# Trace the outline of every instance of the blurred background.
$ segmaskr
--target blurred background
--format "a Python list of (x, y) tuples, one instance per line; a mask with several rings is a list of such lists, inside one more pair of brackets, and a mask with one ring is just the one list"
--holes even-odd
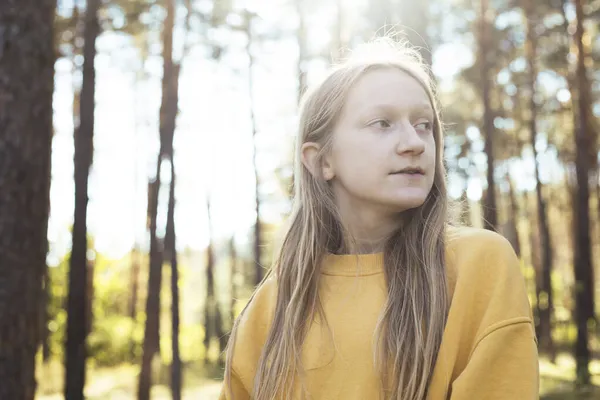
[[(19, 399), (19, 384), (35, 374), (38, 383), (28, 390), (37, 400), (77, 399), (217, 399), (223, 368), (223, 353), (233, 321), (269, 267), (278, 235), (291, 206), (294, 143), (299, 95), (353, 45), (395, 31), (418, 47), (435, 76), (446, 126), (445, 144), (450, 196), (461, 200), (463, 224), (497, 230), (510, 240), (520, 258), (533, 309), (540, 348), (541, 392), (542, 399), (600, 399), (600, 312), (595, 304), (600, 298), (600, 193), (599, 170), (600, 90), (600, 0), (58, 0), (28, 1), (0, 4), (0, 39), (5, 43), (0, 58), (0, 127), (0, 193), (9, 193), (20, 171), (37, 182), (30, 198), (37, 198), (42, 213), (1, 199), (0, 287), (0, 311), (6, 312), (13, 292), (30, 301), (1, 336), (0, 377), (6, 399)], [(9, 213), (41, 237), (20, 275), (9, 272), (19, 264), (11, 258), (12, 228), (5, 224)], [(53, 94), (34, 104), (19, 101), (7, 82)], [(5, 356), (26, 339), (30, 345), (20, 372), (11, 369)], [(35, 170), (14, 154), (39, 155)], [(31, 116), (48, 114), (47, 124)], [(17, 130), (35, 122), (36, 129)], [(20, 24), (16, 31), (1, 27)]]

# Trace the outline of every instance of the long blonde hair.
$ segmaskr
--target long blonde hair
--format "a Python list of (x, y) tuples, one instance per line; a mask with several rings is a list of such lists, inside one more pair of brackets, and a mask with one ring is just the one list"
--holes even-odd
[[(435, 115), (433, 127), (436, 147), (436, 167), (433, 187), (422, 206), (405, 212), (403, 225), (387, 240), (384, 251), (384, 266), (388, 295), (376, 331), (374, 362), (380, 374), (382, 395), (385, 399), (419, 400), (425, 398), (444, 331), (449, 303), (445, 269), (445, 234), (448, 212), (445, 168), (443, 158), (443, 131), (429, 73), (418, 52), (407, 45), (387, 39), (378, 39), (356, 49), (346, 61), (332, 69), (323, 81), (306, 93), (302, 101), (295, 164), (294, 205), (288, 228), (270, 274), (276, 274), (277, 296), (273, 320), (257, 366), (252, 395), (255, 400), (271, 400), (275, 398), (291, 398), (297, 377), (302, 375), (301, 355), (303, 342), (314, 318), (319, 318), (326, 322), (318, 291), (322, 258), (328, 253), (333, 253), (349, 240), (336, 209), (332, 190), (324, 179), (313, 176), (300, 162), (300, 148), (305, 141), (321, 144), (320, 158), (331, 149), (333, 130), (350, 89), (366, 72), (382, 68), (396, 68), (409, 74), (421, 84), (429, 96)], [(227, 352), (226, 382), (230, 382), (231, 369), (238, 318), (232, 332)]]

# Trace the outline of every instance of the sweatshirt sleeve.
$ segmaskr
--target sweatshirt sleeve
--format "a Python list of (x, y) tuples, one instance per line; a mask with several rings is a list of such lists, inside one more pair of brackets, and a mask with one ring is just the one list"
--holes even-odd
[(231, 374), (231, 381), (225, 381), (222, 387), (221, 392), (219, 396), (219, 400), (249, 400), (251, 397), (246, 389), (243, 384), (237, 373), (233, 370)]
[(223, 383), (219, 400), (245, 400), (250, 399), (255, 375), (261, 353), (272, 322), (277, 294), (276, 277), (273, 275), (260, 285), (257, 289), (239, 318), (239, 324), (235, 338), (231, 337), (229, 346), (233, 345), (233, 351), (232, 364), (225, 367), (231, 369), (231, 380)]
[(470, 284), (473, 288), (473, 296), (469, 305), (469, 311), (476, 315), (472, 323), (473, 341), (466, 355), (466, 363), (451, 385), (451, 400), (485, 399), (490, 400), (525, 400), (538, 399), (539, 373), (537, 343), (533, 322), (532, 311), (527, 295), (526, 285), (520, 267), (520, 263), (510, 243), (504, 238), (494, 233), (486, 233), (486, 242), (479, 247), (486, 253), (485, 261), (475, 264), (478, 271), (472, 272), (474, 280)]
[(516, 399), (529, 400), (538, 399), (539, 385), (538, 353), (531, 321), (525, 318), (516, 318), (499, 324), (491, 329), (489, 333), (479, 341), (474, 350), (465, 369), (457, 378), (452, 385), (451, 400), (466, 400), (475, 399), (498, 400), (511, 400)]

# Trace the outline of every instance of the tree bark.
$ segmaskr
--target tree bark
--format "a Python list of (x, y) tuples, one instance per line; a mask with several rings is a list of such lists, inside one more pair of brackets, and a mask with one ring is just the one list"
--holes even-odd
[(479, 27), (479, 58), (482, 92), (482, 98), (484, 113), (483, 117), (484, 121), (483, 132), (485, 139), (485, 144), (484, 148), (487, 158), (487, 182), (488, 186), (486, 192), (483, 206), (484, 228), (491, 230), (495, 230), (498, 224), (497, 219), (496, 194), (494, 175), (494, 144), (493, 139), (494, 129), (493, 120), (494, 118), (491, 106), (491, 84), (489, 58), (489, 53), (491, 49), (490, 39), (490, 22), (485, 18), (489, 8), (489, 0), (481, 0)]
[(508, 175), (507, 178), (509, 189), (510, 213), (510, 219), (511, 230), (513, 230), (513, 237), (511, 243), (518, 257), (522, 256), (521, 255), (521, 246), (518, 226), (519, 216), (519, 207), (514, 191), (514, 186), (511, 178)]
[(47, 230), (49, 210), (50, 158), (52, 134), (52, 98), (54, 86), (54, 68), (53, 25), (56, 1), (48, 0), (9, 0), (0, 2), (0, 26), (3, 30), (0, 39), (0, 327), (0, 399), (33, 400), (35, 395), (35, 357), (40, 337), (40, 306), (43, 290), (42, 282), (46, 272)]
[(50, 350), (49, 341), (50, 333), (48, 325), (49, 319), (48, 311), (48, 307), (50, 295), (50, 283), (49, 272), (46, 267), (44, 274), (43, 283), (43, 289), (40, 314), (41, 322), (40, 321), (41, 331), (42, 358), (44, 365), (48, 362), (50, 358)]
[[(209, 244), (207, 250), (206, 281), (206, 297), (204, 314), (205, 334), (203, 343), (206, 351), (205, 356), (205, 362), (208, 362), (208, 352), (213, 338), (219, 339), (219, 354), (222, 354), (227, 344), (226, 337), (223, 327), (223, 320), (222, 315), (216, 295), (217, 291), (215, 276), (215, 256), (214, 243), (212, 238), (210, 202), (207, 198), (207, 209), (209, 225)], [(219, 363), (222, 362), (221, 358), (218, 359)]]
[(97, 15), (101, 0), (89, 0), (86, 7), (84, 35), (84, 50), (83, 75), (80, 102), (80, 124), (75, 130), (75, 138), (74, 142), (75, 200), (74, 222), (72, 236), (72, 249), (69, 270), (69, 286), (67, 302), (67, 330), (66, 334), (65, 365), (66, 372), (65, 383), (65, 398), (76, 400), (84, 398), (83, 393), (85, 381), (86, 358), (87, 354), (86, 343), (90, 317), (88, 310), (89, 300), (88, 266), (87, 253), (88, 249), (87, 230), (88, 183), (93, 154), (94, 117), (95, 99), (95, 69), (94, 64), (96, 53), (96, 40), (100, 29)]
[(160, 349), (159, 319), (160, 315), (160, 293), (162, 277), (163, 250), (161, 244), (156, 235), (157, 225), (157, 216), (159, 192), (161, 184), (160, 179), (161, 166), (166, 154), (170, 154), (172, 143), (168, 138), (173, 135), (177, 110), (177, 105), (172, 104), (171, 98), (173, 79), (172, 80), (174, 66), (172, 58), (174, 25), (175, 21), (175, 11), (174, 0), (168, 0), (167, 5), (167, 15), (164, 23), (163, 40), (163, 65), (162, 96), (159, 121), (160, 147), (157, 159), (156, 174), (155, 180), (149, 185), (150, 237), (150, 260), (146, 309), (146, 317), (142, 361), (138, 387), (138, 400), (150, 400), (151, 376), (151, 366), (153, 357)]
[(157, 220), (158, 197), (160, 184), (160, 175), (162, 160), (162, 154), (158, 155), (155, 180), (149, 185), (150, 211), (150, 249), (149, 272), (146, 303), (145, 311), (146, 315), (143, 346), (142, 349), (142, 361), (138, 389), (138, 400), (149, 400), (149, 396), (151, 383), (151, 363), (155, 353), (159, 351), (159, 322), (160, 300), (159, 296), (162, 279), (162, 253), (161, 244), (156, 236)]
[(167, 218), (167, 224), (165, 242), (168, 251), (171, 267), (171, 286), (172, 302), (171, 306), (172, 316), (172, 352), (171, 375), (171, 388), (173, 400), (181, 400), (182, 379), (181, 368), (181, 360), (179, 348), (179, 328), (180, 324), (179, 311), (179, 291), (178, 282), (179, 278), (176, 245), (176, 240), (174, 214), (175, 210), (175, 171), (173, 150), (169, 155), (169, 159), (171, 166), (171, 179), (169, 193), (169, 200)]
[(205, 362), (208, 362), (208, 350), (209, 350), (212, 338), (216, 334), (216, 330), (214, 320), (214, 305), (215, 301), (214, 286), (214, 254), (211, 224), (210, 200), (207, 199), (207, 210), (209, 230), (209, 243), (207, 249), (206, 280), (206, 295), (204, 315), (204, 329), (205, 333), (203, 342), (205, 350)]
[[(128, 313), (132, 323), (132, 333), (137, 322), (137, 309), (139, 285), (140, 263), (140, 251), (137, 244), (131, 252), (131, 275), (130, 279), (131, 295)], [(135, 341), (132, 334), (130, 342), (130, 358), (135, 360)]]
[(576, 27), (574, 39), (578, 51), (577, 60), (576, 79), (578, 90), (578, 124), (575, 131), (576, 157), (575, 163), (578, 188), (575, 205), (575, 263), (574, 267), (575, 283), (575, 316), (578, 334), (575, 346), (577, 381), (586, 385), (590, 383), (590, 373), (589, 369), (590, 353), (588, 338), (588, 322), (594, 318), (594, 281), (592, 265), (591, 252), (589, 202), (589, 183), (588, 183), (590, 164), (589, 150), (592, 143), (592, 128), (589, 124), (590, 120), (591, 100), (589, 96), (589, 83), (585, 63), (585, 50), (583, 44), (584, 29), (583, 24), (584, 14), (581, 0), (575, 0), (576, 18)]
[(538, 18), (534, 15), (535, 5), (532, 0), (527, 0), (524, 8), (526, 13), (527, 32), (526, 49), (528, 68), (528, 83), (530, 95), (530, 107), (531, 117), (529, 122), (530, 140), (534, 157), (534, 168), (536, 183), (537, 220), (540, 237), (541, 275), (539, 281), (541, 285), (537, 303), (539, 315), (539, 346), (549, 354), (552, 360), (556, 358), (556, 353), (552, 337), (552, 316), (554, 308), (551, 274), (553, 261), (551, 237), (546, 208), (546, 204), (543, 196), (539, 170), (540, 168), (536, 146), (537, 138), (537, 119), (538, 107), (535, 100), (535, 96), (537, 92), (537, 69), (536, 65), (537, 51), (537, 38), (534, 23)]

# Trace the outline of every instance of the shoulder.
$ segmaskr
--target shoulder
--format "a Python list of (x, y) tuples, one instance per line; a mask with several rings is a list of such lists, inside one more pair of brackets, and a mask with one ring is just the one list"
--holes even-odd
[(469, 307), (471, 315), (482, 319), (483, 325), (488, 325), (499, 321), (524, 318), (526, 321), (531, 319), (531, 311), (524, 278), (521, 268), (521, 264), (509, 241), (498, 233), (482, 229), (462, 228), (449, 228), (447, 232), (447, 267), (454, 273), (453, 292), (457, 306)]
[(258, 286), (239, 317), (238, 334), (238, 338), (236, 341), (244, 340), (246, 336), (250, 336), (254, 339), (260, 339), (266, 335), (270, 327), (274, 312), (277, 296), (277, 286), (275, 274), (271, 274), (265, 281)]
[(237, 327), (233, 341), (230, 346), (233, 344), (233, 368), (247, 388), (252, 387), (252, 382), (256, 367), (273, 320), (277, 296), (277, 284), (275, 275), (271, 274), (266, 280), (257, 287), (246, 306), (238, 317)]
[[(498, 233), (488, 230), (478, 228), (464, 227), (448, 227), (446, 237), (446, 253), (448, 262), (455, 265), (458, 269), (472, 270), (468, 272), (474, 272), (478, 271), (486, 275), (502, 273), (520, 273), (519, 261), (512, 246), (508, 240)], [(458, 270), (457, 273), (462, 272)]]
[(463, 251), (467, 249), (494, 252), (505, 252), (514, 253), (510, 242), (503, 236), (496, 232), (485, 229), (469, 227), (464, 227), (448, 226), (446, 236), (447, 246), (454, 251)]

